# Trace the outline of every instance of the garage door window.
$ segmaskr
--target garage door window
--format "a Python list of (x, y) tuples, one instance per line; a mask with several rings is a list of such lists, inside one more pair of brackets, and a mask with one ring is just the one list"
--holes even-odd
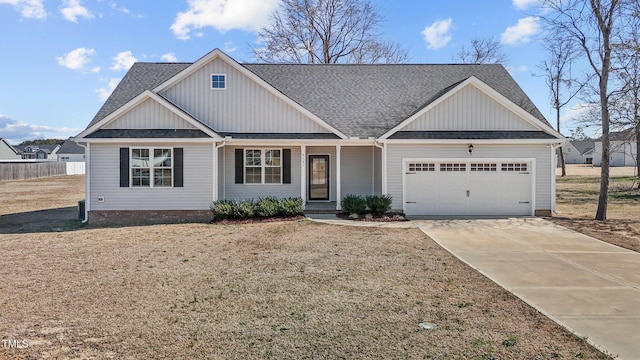
[(466, 171), (466, 164), (462, 163), (444, 163), (440, 164), (440, 171), (443, 172), (462, 172)]
[(413, 171), (420, 172), (428, 171), (432, 172), (435, 171), (435, 164), (433, 163), (409, 163), (409, 171)]
[(495, 163), (474, 163), (470, 164), (470, 171), (475, 172), (473, 171), (480, 172), (493, 172), (497, 171), (497, 164)]
[(503, 171), (512, 172), (526, 172), (527, 170), (527, 163), (503, 163), (501, 167), (502, 172)]

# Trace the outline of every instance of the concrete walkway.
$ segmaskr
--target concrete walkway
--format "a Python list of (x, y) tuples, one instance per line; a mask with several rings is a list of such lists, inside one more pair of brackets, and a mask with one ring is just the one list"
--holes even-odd
[(409, 222), (385, 223), (360, 222), (336, 219), (335, 215), (323, 216), (311, 215), (311, 220), (338, 225), (392, 227), (417, 227), (454, 255), (564, 327), (577, 334), (602, 351), (619, 359), (640, 359), (640, 254), (606, 243), (537, 218), (482, 219), (478, 220), (413, 220)]

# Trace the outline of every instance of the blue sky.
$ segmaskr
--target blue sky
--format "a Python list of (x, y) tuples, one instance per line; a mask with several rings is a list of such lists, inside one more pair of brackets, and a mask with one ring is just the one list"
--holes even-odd
[[(279, 6), (279, 0), (174, 0), (168, 1), (136, 0), (0, 0), (0, 48), (2, 52), (0, 71), (0, 136), (15, 144), (25, 139), (46, 138), (67, 138), (83, 130), (134, 61), (158, 62), (169, 61), (193, 62), (215, 48), (219, 48), (240, 62), (254, 62), (248, 46), (256, 42), (255, 32), (268, 21), (268, 15)], [(548, 92), (543, 78), (531, 75), (541, 72), (538, 67), (545, 56), (539, 43), (544, 29), (538, 14), (537, 0), (431, 0), (427, 1), (371, 0), (375, 8), (386, 20), (380, 30), (385, 39), (398, 42), (408, 50), (411, 63), (452, 63), (455, 53), (474, 37), (490, 37), (500, 40), (509, 58), (507, 66), (512, 75), (551, 123), (556, 118), (549, 105)], [(570, 120), (573, 113), (570, 109), (565, 117)], [(569, 120), (564, 127), (574, 127)]]

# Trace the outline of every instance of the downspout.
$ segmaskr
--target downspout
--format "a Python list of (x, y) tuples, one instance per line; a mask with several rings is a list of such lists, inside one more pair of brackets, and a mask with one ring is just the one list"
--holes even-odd
[[(90, 199), (90, 189), (89, 185), (90, 177), (90, 167), (89, 144), (83, 144), (79, 142), (76, 142), (77, 144), (85, 149), (85, 213), (83, 221), (82, 219), (82, 224), (86, 224), (88, 221), (88, 215)], [(72, 140), (75, 142), (75, 138)]]

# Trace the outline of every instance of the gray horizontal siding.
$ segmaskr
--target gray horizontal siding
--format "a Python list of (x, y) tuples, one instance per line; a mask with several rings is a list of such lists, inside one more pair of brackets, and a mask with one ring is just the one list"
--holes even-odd
[(550, 147), (543, 145), (474, 145), (473, 157), (469, 156), (467, 144), (459, 145), (388, 145), (387, 156), (387, 189), (389, 194), (393, 196), (393, 209), (402, 209), (403, 200), (402, 183), (402, 164), (404, 158), (431, 158), (435, 159), (446, 158), (476, 159), (485, 158), (536, 158), (535, 176), (536, 192), (536, 209), (545, 210), (552, 210), (552, 187), (551, 183), (554, 172), (551, 156)]
[[(208, 210), (213, 197), (212, 148), (212, 144), (194, 145), (187, 144), (174, 146), (184, 148), (184, 188), (119, 188), (119, 147), (136, 147), (135, 142), (126, 146), (115, 144), (92, 144), (90, 148), (90, 210)], [(97, 197), (104, 197), (105, 201), (101, 203), (97, 201)], [(156, 146), (152, 144), (144, 144), (143, 147)], [(165, 145), (156, 145), (160, 147), (168, 147)]]
[(367, 196), (373, 194), (373, 178), (374, 174), (373, 163), (373, 149), (370, 147), (341, 147), (341, 191), (342, 197), (348, 194)]
[(472, 85), (468, 85), (442, 102), (407, 126), (403, 131), (414, 130), (530, 130), (539, 130), (532, 125)]
[[(271, 196), (279, 198), (292, 197), (300, 197), (300, 159), (301, 153), (299, 147), (282, 147), (272, 146), (264, 148), (291, 148), (291, 184), (235, 184), (235, 151), (236, 147), (230, 146), (226, 146), (224, 152), (224, 198), (236, 200), (249, 199), (254, 199), (262, 197)], [(260, 148), (257, 145), (250, 148)]]

